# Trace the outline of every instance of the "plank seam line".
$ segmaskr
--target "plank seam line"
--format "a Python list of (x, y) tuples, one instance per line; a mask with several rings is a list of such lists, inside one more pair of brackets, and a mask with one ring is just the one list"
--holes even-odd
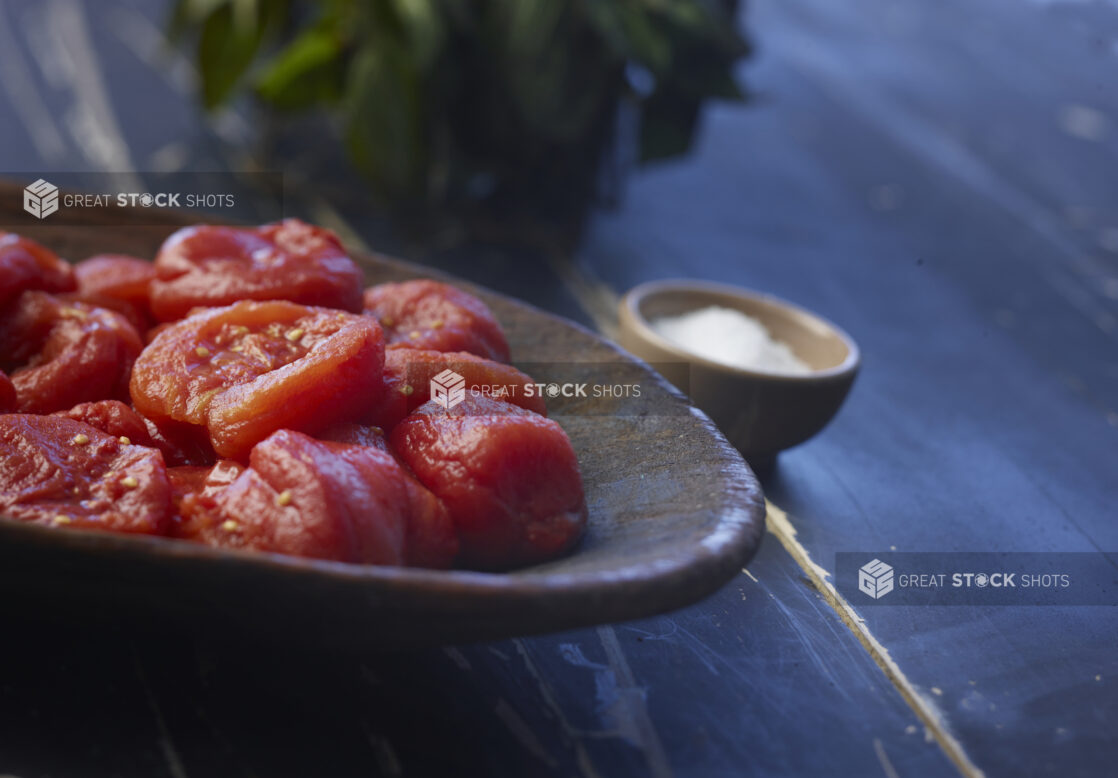
[(812, 560), (810, 553), (796, 538), (797, 533), (785, 512), (766, 499), (766, 526), (806, 574), (814, 587), (857, 639), (939, 744), (942, 750), (966, 778), (983, 778), (984, 774), (970, 759), (961, 743), (952, 735), (935, 705), (923, 697), (889, 653), (888, 649), (877, 639), (858, 616), (855, 610), (829, 581), (830, 573)]
[(614, 629), (611, 625), (598, 626), (596, 631), (606, 654), (608, 664), (615, 674), (622, 687), (628, 692), (639, 691), (637, 701), (633, 704), (631, 695), (622, 699), (637, 730), (639, 746), (645, 758), (649, 773), (654, 778), (670, 778), (674, 774), (656, 728), (648, 712), (644, 692), (638, 684)]
[[(804, 570), (812, 584), (872, 658), (935, 739), (945, 754), (966, 778), (984, 778), (984, 773), (968, 757), (962, 745), (950, 732), (933, 704), (922, 697), (884, 647), (857, 616), (856, 612), (828, 581), (830, 573), (814, 562), (806, 548), (795, 539), (797, 534), (785, 512), (766, 499), (767, 518), (765, 527), (775, 536), (800, 568)], [(601, 331), (611, 338), (616, 332), (616, 305), (620, 297), (606, 284), (565, 256), (554, 255), (548, 258), (552, 268), (558, 272), (561, 280)], [(318, 197), (314, 207), (317, 218), (329, 221), (334, 229), (343, 232), (348, 242), (363, 248), (365, 244), (344, 218), (324, 199)]]
[[(796, 540), (796, 531), (785, 512), (766, 499), (767, 518), (765, 527), (773, 534), (808, 577), (812, 584), (879, 667), (938, 743), (945, 754), (965, 778), (984, 778), (984, 773), (971, 761), (962, 745), (951, 733), (935, 705), (921, 695), (889, 653), (858, 617), (856, 612), (828, 580), (830, 573), (814, 562), (806, 548)], [(607, 337), (616, 331), (616, 317), (617, 295), (592, 273), (566, 258), (552, 257), (552, 264), (577, 300)]]

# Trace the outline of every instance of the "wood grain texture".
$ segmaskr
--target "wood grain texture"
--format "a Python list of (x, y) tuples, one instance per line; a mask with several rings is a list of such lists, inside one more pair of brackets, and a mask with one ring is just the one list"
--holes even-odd
[[(749, 14), (764, 49), (750, 80), (769, 99), (744, 110), (714, 109), (706, 117), (702, 147), (687, 164), (648, 170), (634, 179), (625, 211), (599, 218), (581, 260), (610, 286), (622, 290), (649, 279), (683, 274), (771, 291), (820, 312), (848, 330), (863, 348), (864, 368), (849, 399), (823, 435), (785, 454), (763, 480), (768, 497), (787, 512), (814, 561), (830, 570), (837, 551), (1118, 550), (1114, 476), (1118, 453), (1118, 354), (1113, 323), (1118, 312), (1118, 253), (1103, 246), (1117, 222), (1118, 98), (1118, 11), (1110, 4), (971, 2), (872, 2), (853, 8), (812, 0), (757, 0)], [(1110, 772), (1118, 749), (1118, 612), (1115, 608), (949, 607), (859, 607), (859, 615), (980, 768), (991, 775), (1098, 775)], [(1089, 138), (1069, 132), (1069, 116), (1094, 116), (1107, 126)]]
[[(787, 510), (803, 546), (825, 567), (837, 549), (1116, 548), (1113, 463), (1118, 460), (1118, 378), (1112, 326), (1118, 312), (1118, 213), (1113, 176), (1118, 153), (1118, 12), (1113, 3), (879, 0), (853, 5), (814, 0), (751, 0), (744, 20), (759, 52), (740, 74), (757, 98), (747, 107), (716, 105), (706, 112), (694, 155), (634, 175), (620, 210), (601, 216), (584, 243), (583, 262), (605, 283), (582, 286), (619, 292), (650, 277), (694, 276), (765, 289), (805, 304), (848, 328), (865, 349), (866, 369), (846, 406), (822, 436), (785, 454), (763, 481), (772, 501)], [(612, 627), (630, 672), (621, 672), (596, 628), (458, 649), (344, 657), (328, 648), (302, 655), (278, 640), (249, 649), (9, 614), (18, 599), (5, 599), (3, 626), (19, 640), (0, 641), (0, 772), (21, 776), (171, 776), (446, 775), (468, 765), (489, 775), (624, 776), (670, 771), (680, 776), (959, 774), (780, 544), (769, 537), (745, 573), (712, 597), (680, 612)], [(890, 606), (863, 610), (866, 623), (987, 775), (1103, 775), (1113, 772), (1118, 730), (1118, 628), (1112, 609), (928, 609)], [(158, 0), (27, 3), (0, 0), (1, 167), (36, 177), (71, 170), (115, 170), (90, 127), (88, 75), (99, 72), (134, 169), (248, 170), (260, 160), (246, 133), (226, 130), (252, 121), (238, 106), (217, 123), (199, 114), (188, 80), (172, 77), (159, 45), (166, 4)], [(556, 273), (553, 254), (472, 246), (421, 252), (387, 230), (345, 164), (312, 132), (279, 150), (290, 182), (286, 212), (322, 222), (326, 199), (369, 244), (429, 264), (576, 320), (606, 327), (566, 272)], [(96, 51), (59, 76), (76, 17), (83, 17)]]
[[(172, 616), (166, 603), (175, 602), (189, 616), (272, 633), (318, 634), (318, 629), (299, 629), (329, 618), (351, 627), (333, 634), (345, 642), (367, 646), (433, 644), (538, 633), (649, 615), (681, 607), (714, 591), (739, 571), (755, 552), (765, 525), (761, 489), (749, 468), (709, 420), (651, 369), (634, 364), (646, 396), (640, 415), (613, 415), (593, 397), (576, 414), (558, 417), (578, 453), (590, 514), (589, 530), (574, 552), (556, 561), (506, 574), (358, 566), (272, 555), (232, 552), (169, 540), (54, 530), (15, 523), (0, 523), (0, 592), (33, 589), (44, 598), (95, 607), (109, 601), (143, 618)], [(539, 363), (632, 364), (634, 359), (578, 325), (477, 287), (469, 287), (488, 303), (506, 331), (515, 361)], [(151, 258), (173, 226), (151, 227), (150, 221), (193, 223), (193, 217), (140, 212), (141, 225), (128, 226), (128, 211), (114, 215), (114, 226), (41, 223), (21, 231), (71, 260), (109, 251)], [(430, 271), (383, 257), (354, 253), (372, 284), (431, 275)], [(12, 222), (21, 197), (18, 185), (0, 184), (0, 223)], [(190, 592), (190, 597), (152, 598), (157, 592)], [(98, 586), (74, 587), (80, 581), (99, 580)]]

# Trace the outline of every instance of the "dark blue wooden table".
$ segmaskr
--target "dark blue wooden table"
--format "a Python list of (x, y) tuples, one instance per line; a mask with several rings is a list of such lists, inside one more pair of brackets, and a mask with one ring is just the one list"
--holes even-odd
[[(309, 153), (289, 160), (286, 211), (329, 224), (355, 240), (437, 266), (610, 332), (617, 293), (649, 278), (691, 276), (731, 282), (785, 296), (840, 323), (861, 343), (865, 367), (845, 408), (824, 435), (784, 455), (763, 478), (771, 504), (767, 540), (747, 571), (706, 602), (659, 618), (551, 636), (396, 655), (335, 656), (280, 645), (231, 647), (219, 641), (99, 630), (8, 614), (0, 625), (0, 775), (37, 776), (666, 775), (1110, 775), (1118, 758), (1118, 607), (861, 607), (836, 594), (831, 576), (838, 551), (1116, 551), (1118, 546), (1118, 10), (1114, 3), (1002, 0), (869, 0), (855, 5), (811, 0), (759, 0), (747, 12), (760, 53), (741, 73), (757, 94), (752, 104), (708, 109), (694, 155), (634, 174), (619, 209), (594, 216), (578, 253), (531, 252), (474, 246), (424, 251), (400, 242), (351, 195), (308, 183), (330, 161)], [(14, 2), (0, 3), (0, 172), (27, 180), (52, 172), (245, 169), (250, 122), (236, 110), (208, 121), (194, 109), (189, 65), (160, 49), (161, 4), (137, 0)]]

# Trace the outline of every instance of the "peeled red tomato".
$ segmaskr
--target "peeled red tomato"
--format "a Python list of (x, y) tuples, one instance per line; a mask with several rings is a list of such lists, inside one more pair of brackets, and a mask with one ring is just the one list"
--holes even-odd
[(460, 561), (467, 566), (488, 569), (505, 569), (549, 559), (570, 548), (580, 537), (588, 517), (577, 459), (569, 439), (556, 422), (516, 406), (469, 391), (464, 401), (449, 411), (429, 401), (397, 425), (390, 435), (391, 446), (420, 482), (445, 503), (461, 542)]
[(130, 368), (143, 346), (133, 326), (117, 313), (81, 303), (65, 301), (44, 292), (28, 291), (6, 307), (0, 315), (0, 368), (7, 371), (16, 390), (18, 411), (29, 413), (47, 413), (68, 409), (80, 402), (126, 398)]
[(483, 358), (466, 352), (444, 352), (420, 349), (391, 349), (386, 350), (384, 379), (385, 391), (365, 416), (367, 420), (389, 430), (409, 413), (431, 399), (431, 380), (448, 369), (462, 377), (465, 389), (482, 391), (545, 416), (548, 412), (542, 395), (526, 390), (533, 379), (513, 366)]
[(468, 352), (487, 359), (503, 362), (510, 360), (509, 348), (503, 332), (489, 308), (478, 298), (451, 285), (431, 280), (414, 280), (400, 283), (387, 283), (371, 287), (364, 292), (364, 310), (381, 322), (390, 348), (424, 349), (447, 352)]
[(145, 422), (132, 408), (117, 400), (103, 400), (93, 402), (81, 403), (66, 411), (59, 411), (52, 414), (86, 423), (111, 436), (126, 438), (129, 442), (150, 447), (156, 447), (146, 427)]
[(166, 534), (171, 515), (171, 491), (162, 457), (157, 450), (138, 445), (122, 443), (119, 438), (72, 419), (28, 414), (0, 415), (0, 515), (45, 525), (148, 534)]
[(36, 242), (12, 233), (0, 232), (0, 306), (4, 305), (28, 290), (39, 290), (55, 293), (71, 292), (77, 288), (73, 268), (52, 252)]
[(254, 445), (280, 428), (313, 433), (334, 423), (356, 419), (382, 392), (383, 335), (376, 322), (367, 317), (279, 301), (245, 302), (226, 307), (199, 312), (163, 330), (145, 349), (132, 370), (131, 397), (138, 411), (158, 424), (166, 420), (205, 427), (216, 452), (223, 457), (245, 460)]
[(280, 300), (357, 312), (361, 310), (362, 273), (332, 232), (294, 219), (253, 228), (241, 228), (200, 225), (179, 230), (164, 243), (155, 260), (156, 277), (151, 284), (151, 308), (157, 320), (169, 321), (185, 317), (193, 308), (224, 306), (244, 300)]
[(210, 494), (198, 493), (186, 496), (179, 507), (184, 517), (181, 535), (215, 546), (266, 551), (345, 562), (397, 565), (413, 560), (428, 566), (447, 566), (457, 546), (446, 510), (433, 495), (413, 481), (390, 454), (376, 448), (318, 441), (300, 433), (283, 430), (254, 447), (248, 466), (231, 484)]

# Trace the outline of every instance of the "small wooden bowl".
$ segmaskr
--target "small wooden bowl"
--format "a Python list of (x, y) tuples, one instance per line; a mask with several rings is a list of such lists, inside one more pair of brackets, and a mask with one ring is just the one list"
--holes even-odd
[[(841, 407), (860, 366), (860, 352), (852, 338), (835, 325), (795, 305), (767, 295), (727, 285), (689, 280), (663, 280), (643, 284), (629, 291), (619, 304), (621, 346), (654, 366), (703, 410), (751, 463), (758, 464), (772, 459), (777, 453), (807, 440), (823, 429)], [(698, 356), (658, 334), (649, 323), (655, 319), (679, 315), (709, 306), (717, 306), (738, 310), (762, 322), (774, 338), (787, 344), (798, 357), (814, 369), (810, 374), (796, 375), (733, 367)]]

